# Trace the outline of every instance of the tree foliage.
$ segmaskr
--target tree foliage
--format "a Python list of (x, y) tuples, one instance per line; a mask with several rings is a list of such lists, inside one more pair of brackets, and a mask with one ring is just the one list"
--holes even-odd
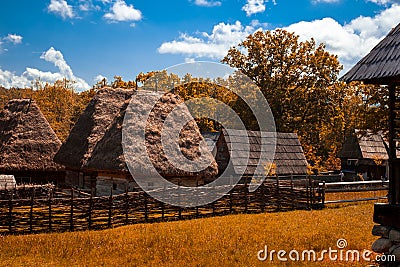
[(239, 70), (252, 79), (259, 87), (268, 101), (275, 118), (278, 131), (287, 132), (296, 132), (300, 138), (307, 157), (314, 170), (331, 169), (336, 169), (340, 167), (340, 162), (337, 158), (337, 154), (344, 140), (344, 136), (356, 129), (367, 129), (380, 130), (385, 129), (386, 114), (385, 93), (385, 88), (355, 84), (347, 85), (337, 80), (339, 73), (342, 68), (336, 56), (327, 52), (323, 44), (316, 45), (315, 40), (300, 41), (298, 35), (279, 29), (274, 31), (259, 31), (249, 36), (236, 47), (232, 47), (222, 61)]

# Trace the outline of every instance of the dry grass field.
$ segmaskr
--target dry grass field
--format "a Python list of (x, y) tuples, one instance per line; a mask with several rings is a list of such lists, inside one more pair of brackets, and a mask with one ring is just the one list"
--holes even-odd
[(268, 260), (263, 262), (258, 261), (256, 253), (267, 245), (269, 249), (289, 251), (295, 249), (299, 251), (312, 249), (319, 252), (330, 247), (335, 250), (338, 238), (345, 238), (348, 243), (347, 249), (356, 249), (362, 251), (369, 248), (376, 238), (371, 235), (373, 207), (373, 203), (360, 203), (362, 204), (330, 207), (316, 211), (298, 211), (278, 213), (235, 215), (220, 217), (185, 221), (135, 225), (108, 230), (67, 233), (44, 234), (23, 236), (0, 236), (0, 266), (366, 266), (368, 262), (331, 262), (326, 260), (322, 263), (296, 262), (279, 263), (276, 259), (272, 263)]

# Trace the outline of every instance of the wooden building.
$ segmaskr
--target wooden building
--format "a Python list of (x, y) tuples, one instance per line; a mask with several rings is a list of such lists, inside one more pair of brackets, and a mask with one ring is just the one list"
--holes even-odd
[(37, 105), (34, 100), (26, 99), (15, 99), (8, 102), (0, 114), (0, 174), (5, 174), (12, 175), (16, 178), (17, 182), (32, 183), (43, 183), (52, 182), (56, 184), (64, 182), (65, 172), (64, 167), (54, 162), (53, 158), (61, 145), (61, 143)]
[(14, 176), (12, 175), (0, 175), (0, 191), (3, 190), (8, 190), (12, 189), (16, 187), (16, 181)]
[[(389, 148), (389, 158), (388, 163), (389, 167), (389, 171), (388, 175), (389, 179), (389, 204), (375, 204), (374, 209), (374, 222), (381, 225), (375, 227), (382, 229), (386, 229), (389, 233), (389, 235), (382, 233), (381, 238), (374, 243), (372, 248), (375, 252), (395, 255), (397, 263), (382, 263), (388, 266), (398, 266), (400, 262), (398, 255), (400, 255), (400, 248), (394, 246), (398, 240), (393, 239), (394, 235), (390, 234), (400, 231), (400, 160), (397, 154), (397, 149), (400, 143), (400, 45), (400, 23), (388, 33), (389, 34), (377, 45), (347, 73), (341, 79), (346, 82), (359, 81), (370, 84), (384, 85), (388, 87), (389, 95), (389, 99), (388, 103), (389, 107), (389, 136), (388, 140)], [(378, 244), (386, 243), (385, 249)], [(373, 233), (377, 234), (374, 227)]]
[[(245, 176), (250, 177), (254, 174), (260, 159), (260, 144), (271, 144), (272, 138), (276, 138), (275, 157), (273, 162), (275, 166), (275, 171), (278, 176), (295, 175), (307, 175), (307, 162), (301, 145), (298, 138), (297, 134), (293, 133), (275, 133), (277, 134), (253, 131), (237, 130), (229, 129), (228, 131), (224, 129), (218, 139), (216, 147), (216, 159), (220, 175), (227, 168), (233, 168), (232, 173), (236, 174), (241, 173)], [(232, 166), (227, 166), (230, 159), (229, 149), (230, 151), (234, 142), (236, 147), (238, 147), (238, 151), (231, 151), (236, 154), (232, 159)], [(240, 156), (246, 154), (241, 152), (241, 150), (246, 150), (247, 145), (246, 140), (249, 140), (250, 149), (249, 160)]]
[[(111, 126), (94, 148), (89, 160), (84, 167), (88, 172), (97, 172), (96, 187), (97, 195), (109, 195), (111, 186), (116, 193), (124, 193), (127, 187), (131, 190), (137, 186), (132, 176), (146, 176), (154, 168), (162, 177), (175, 184), (186, 186), (198, 186), (213, 180), (217, 173), (217, 166), (206, 146), (199, 146), (203, 140), (197, 125), (185, 105), (180, 105), (183, 101), (176, 95), (169, 93), (162, 95), (158, 93), (146, 91), (137, 91), (121, 110), (120, 114), (116, 117)], [(179, 133), (179, 146), (182, 154), (195, 165), (201, 155), (203, 160), (212, 163), (205, 169), (198, 172), (185, 171), (187, 166), (183, 163), (179, 166), (173, 165), (169, 160), (163, 148), (161, 141), (161, 135), (162, 131), (178, 129), (180, 121), (173, 121), (167, 125), (163, 123), (170, 112), (180, 104), (179, 116), (187, 116), (183, 119), (191, 119)], [(130, 134), (129, 144), (122, 145), (122, 126), (125, 122), (124, 126), (134, 130)], [(145, 129), (145, 144), (141, 143), (140, 131), (135, 129)], [(146, 187), (150, 189), (155, 185), (150, 176)], [(130, 154), (129, 169), (126, 161), (124, 152)], [(152, 110), (147, 121), (144, 110)], [(144, 145), (148, 155), (142, 154)], [(129, 103), (129, 112), (126, 116), (126, 108)], [(158, 99), (160, 99), (153, 109), (151, 108)]]
[[(135, 92), (130, 90), (105, 88), (99, 91), (78, 120), (66, 141), (61, 147), (55, 158), (57, 162), (64, 164), (67, 168), (67, 183), (82, 189), (92, 190), (96, 195), (109, 195), (112, 189), (114, 194), (122, 193), (127, 190), (134, 190), (138, 189), (125, 161), (122, 140), (122, 125), (124, 121), (126, 109), (131, 102), (130, 107), (136, 108), (132, 112), (142, 115), (144, 109), (154, 104), (154, 100), (160, 98), (160, 94), (144, 91)], [(186, 185), (200, 185), (208, 179), (213, 179), (217, 171), (216, 164), (208, 150), (199, 146), (202, 139), (196, 123), (193, 119), (181, 132), (182, 153), (189, 159), (196, 159), (201, 154), (212, 163), (209, 168), (199, 173), (190, 173), (181, 171), (169, 163), (162, 149), (160, 141), (161, 137), (162, 123), (170, 111), (182, 102), (177, 95), (165, 94), (150, 117), (155, 118), (152, 126), (146, 133), (146, 140), (152, 163), (163, 177), (177, 184)], [(137, 156), (132, 164), (136, 166), (134, 173), (139, 175), (147, 172), (149, 167), (142, 156)], [(146, 126), (146, 118), (128, 122), (132, 128), (139, 129)], [(139, 150), (138, 143), (133, 142), (130, 148)], [(181, 113), (191, 116), (187, 108)], [(145, 97), (137, 98), (138, 94)]]
[(346, 137), (346, 139), (339, 154), (339, 158), (341, 159), (341, 168), (345, 174), (344, 179), (346, 181), (353, 181), (358, 179), (357, 175), (361, 174), (364, 180), (380, 180), (387, 177), (388, 160), (389, 158), (387, 145), (383, 137), (379, 132), (375, 134), (369, 131), (361, 131), (357, 130), (351, 135)]
[(122, 89), (102, 88), (97, 93), (87, 106), (72, 129), (68, 137), (58, 151), (54, 158), (55, 161), (66, 166), (66, 183), (71, 186), (77, 187), (81, 189), (91, 190), (95, 187), (97, 174), (96, 172), (91, 172), (87, 170), (83, 171), (83, 168), (87, 163), (97, 142), (103, 137), (115, 118), (119, 113), (126, 100), (132, 98), (133, 90)]

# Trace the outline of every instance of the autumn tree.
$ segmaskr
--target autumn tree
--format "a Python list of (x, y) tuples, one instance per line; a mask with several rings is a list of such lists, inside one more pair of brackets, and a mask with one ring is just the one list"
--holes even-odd
[(259, 87), (268, 101), (275, 118), (277, 130), (285, 132), (297, 132), (306, 151), (311, 151), (309, 157), (313, 164), (319, 164), (327, 159), (334, 151), (335, 142), (328, 141), (334, 136), (336, 140), (342, 131), (343, 123), (338, 105), (343, 89), (338, 83), (338, 74), (342, 67), (339, 62), (337, 57), (327, 52), (323, 44), (317, 45), (314, 40), (300, 41), (298, 35), (279, 29), (274, 31), (259, 31), (249, 36), (236, 47), (232, 47), (222, 61), (239, 70), (253, 80)]

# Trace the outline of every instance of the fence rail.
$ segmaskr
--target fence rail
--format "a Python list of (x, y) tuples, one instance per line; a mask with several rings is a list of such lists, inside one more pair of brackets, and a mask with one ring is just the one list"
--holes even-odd
[[(373, 192), (388, 191), (389, 187), (389, 181), (359, 181), (357, 182), (339, 182), (327, 183), (323, 182), (319, 183), (319, 188), (322, 188), (324, 196), (332, 194), (358, 193), (367, 192)], [(326, 200), (325, 197), (323, 199), (323, 204), (331, 204), (348, 203), (352, 203), (366, 201), (380, 200), (387, 199), (387, 196), (375, 196), (373, 197), (361, 197), (349, 199), (344, 199)]]
[(55, 197), (54, 191), (45, 198), (37, 198), (33, 192), (30, 198), (22, 199), (14, 199), (14, 190), (8, 190), (9, 200), (0, 200), (0, 234), (15, 234), (70, 231), (94, 229), (102, 229), (138, 223), (179, 220), (239, 213), (254, 213), (303, 209), (311, 209), (319, 206), (323, 198), (323, 192), (318, 183), (310, 179), (296, 180), (279, 180), (279, 178), (274, 180), (267, 179), (255, 192), (248, 192), (248, 185), (238, 185), (219, 200), (204, 206), (193, 208), (185, 208), (168, 205), (154, 199), (142, 191), (138, 192), (127, 192), (121, 195), (112, 195), (112, 189), (109, 197), (80, 196), (73, 190), (69, 197)]

